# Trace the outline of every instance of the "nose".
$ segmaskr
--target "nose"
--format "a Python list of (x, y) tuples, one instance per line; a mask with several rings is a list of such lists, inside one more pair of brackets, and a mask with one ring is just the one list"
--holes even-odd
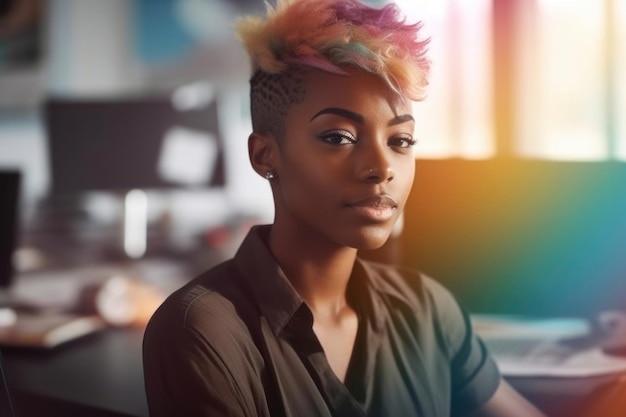
[(390, 157), (388, 147), (379, 143), (374, 144), (369, 144), (362, 149), (358, 166), (357, 173), (359, 180), (368, 182), (377, 183), (388, 182), (394, 179), (394, 171)]

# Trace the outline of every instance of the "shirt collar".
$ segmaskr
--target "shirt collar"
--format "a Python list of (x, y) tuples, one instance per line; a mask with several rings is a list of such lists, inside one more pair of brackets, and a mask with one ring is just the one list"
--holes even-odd
[(276, 336), (280, 333), (302, 305), (304, 301), (290, 283), (269, 249), (266, 242), (271, 226), (254, 226), (244, 240), (234, 258), (235, 265), (242, 274), (249, 284), (259, 305), (262, 314), (266, 317), (272, 331)]
[(366, 300), (369, 304), (366, 308), (371, 314), (370, 318), (375, 330), (380, 331), (384, 328), (386, 319), (386, 311), (388, 307), (384, 307), (383, 305), (390, 302), (396, 306), (402, 305), (410, 310), (415, 308), (416, 302), (411, 295), (415, 293), (406, 282), (401, 272), (396, 266), (372, 262), (357, 258), (351, 281), (353, 283), (352, 288), (365, 290), (368, 294), (360, 300)]
[[(248, 282), (254, 294), (262, 314), (266, 317), (274, 334), (278, 335), (305, 304), (302, 298), (293, 287), (271, 253), (266, 243), (271, 225), (253, 226), (244, 240), (234, 258), (235, 265)], [(376, 331), (383, 330), (385, 319), (382, 296), (390, 297), (403, 304), (409, 306), (413, 304), (405, 293), (406, 287), (395, 285), (402, 280), (393, 267), (380, 264), (373, 263), (357, 258), (350, 281), (348, 289), (348, 296), (358, 305), (362, 313), (367, 313)]]

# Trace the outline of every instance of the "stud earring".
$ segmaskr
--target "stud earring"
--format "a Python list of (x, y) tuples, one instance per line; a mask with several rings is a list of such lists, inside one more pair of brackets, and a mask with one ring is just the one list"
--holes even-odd
[(276, 174), (272, 170), (268, 170), (265, 175), (265, 177), (267, 180), (271, 180), (275, 178), (276, 178)]

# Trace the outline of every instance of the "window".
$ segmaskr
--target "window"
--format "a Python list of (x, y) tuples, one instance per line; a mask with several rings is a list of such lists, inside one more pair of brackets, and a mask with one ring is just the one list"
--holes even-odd
[(613, 116), (616, 127), (614, 132), (616, 145), (616, 157), (621, 160), (626, 161), (626, 75), (626, 35), (626, 2), (622, 0), (613, 0), (614, 8), (613, 12), (614, 20), (612, 26), (614, 35), (612, 44), (612, 48), (615, 58), (615, 70), (611, 73), (616, 87), (616, 102), (615, 109)]
[(492, 89), (491, 82), (492, 77), (490, 55), (491, 21), (489, 0), (477, 0), (470, 2), (459, 0), (397, 0), (398, 4), (412, 21), (424, 21), (424, 34), (431, 38), (429, 55), (432, 62), (432, 72), (426, 100), (415, 104), (417, 120), (416, 135), (420, 141), (417, 151), (418, 157), (431, 158), (464, 157), (469, 158), (488, 158), (494, 154), (493, 124), (491, 104)]
[(421, 140), (417, 150), (419, 158), (487, 158), (500, 155), (555, 160), (589, 160), (626, 159), (626, 78), (621, 74), (626, 74), (626, 2), (618, 0), (490, 0), (397, 0), (398, 4), (412, 20), (424, 20), (425, 34), (431, 37), (430, 57), (433, 63), (432, 75), (427, 100), (416, 104), (417, 125), (416, 134)]
[(416, 155), (422, 158), (445, 158), (449, 157), (486, 158), (492, 156), (494, 151), (493, 140), (491, 99), (490, 28), (490, 0), (465, 1), (445, 0), (438, 1), (426, 0), (398, 0), (397, 3), (412, 21), (424, 21), (424, 34), (431, 38), (429, 57), (433, 64), (427, 100), (415, 104), (417, 122), (416, 135), (420, 140)]
[(608, 158), (610, 152), (605, 124), (608, 107), (606, 91), (607, 38), (605, 28), (606, 11), (601, 0), (581, 0), (574, 2), (563, 0), (538, 0), (534, 12), (529, 19), (529, 26), (535, 28), (535, 34), (520, 26), (520, 55), (524, 71), (519, 74), (517, 89), (519, 126), (517, 149), (522, 156), (560, 160), (600, 160)]

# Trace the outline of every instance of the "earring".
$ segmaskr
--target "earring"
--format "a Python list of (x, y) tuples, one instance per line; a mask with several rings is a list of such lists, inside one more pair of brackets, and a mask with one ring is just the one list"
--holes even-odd
[(271, 180), (275, 178), (276, 178), (276, 174), (272, 170), (268, 170), (265, 175), (265, 177), (267, 180)]

